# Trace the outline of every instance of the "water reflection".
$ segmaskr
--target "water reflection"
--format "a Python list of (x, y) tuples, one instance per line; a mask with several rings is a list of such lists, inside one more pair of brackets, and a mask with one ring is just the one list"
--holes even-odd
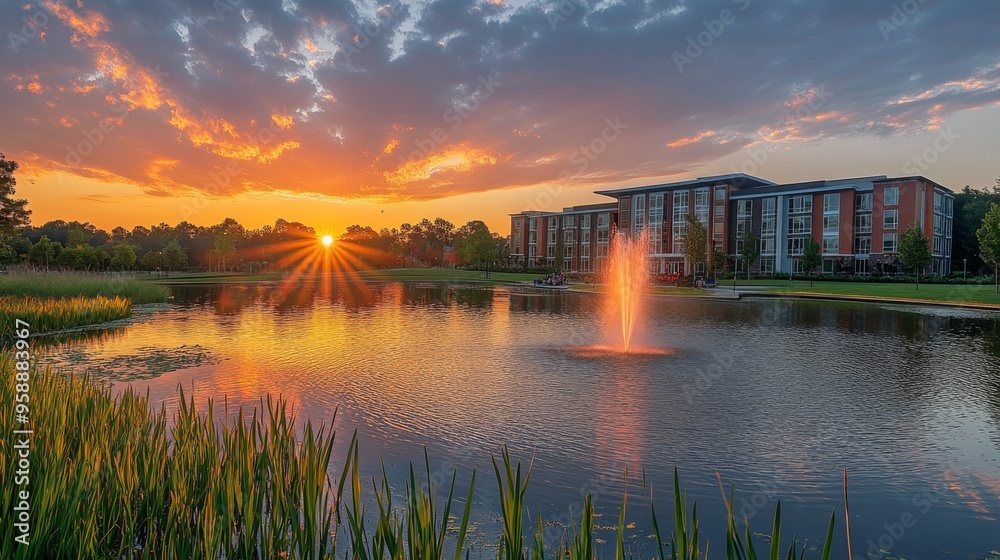
[[(636, 345), (661, 350), (664, 355), (596, 357), (569, 350), (605, 344), (603, 306), (596, 295), (422, 284), (349, 285), (325, 282), (286, 287), (274, 285), (177, 286), (174, 305), (116, 334), (52, 348), (48, 358), (58, 363), (124, 368), (115, 357), (165, 353), (185, 346), (206, 359), (182, 365), (131, 385), (170, 406), (179, 382), (192, 389), (198, 401), (227, 395), (231, 408), (256, 405), (265, 393), (281, 394), (297, 407), (301, 418), (327, 422), (337, 408), (339, 427), (361, 432), (366, 474), (378, 475), (378, 457), (385, 458), (390, 474), (422, 459), (421, 447), (427, 444), (433, 461), (457, 464), (464, 473), (488, 463), (488, 452), (505, 443), (525, 457), (536, 454), (536, 483), (529, 493), (530, 507), (548, 516), (562, 514), (583, 488), (602, 491), (599, 507), (616, 508), (626, 467), (634, 478), (641, 473), (664, 495), (676, 464), (705, 519), (722, 515), (715, 470), (742, 489), (776, 488), (754, 522), (760, 527), (778, 495), (789, 505), (789, 532), (820, 538), (830, 509), (841, 503), (840, 470), (846, 466), (852, 474), (855, 540), (865, 542), (911, 508), (914, 494), (931, 490), (941, 498), (892, 554), (936, 556), (949, 552), (965, 557), (990, 550), (1000, 506), (1000, 324), (993, 314), (944, 309), (775, 300), (711, 301), (653, 298)], [(648, 529), (637, 512), (637, 535)]]

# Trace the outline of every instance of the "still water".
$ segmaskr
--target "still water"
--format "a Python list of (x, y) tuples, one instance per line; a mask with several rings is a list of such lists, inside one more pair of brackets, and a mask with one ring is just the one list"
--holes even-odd
[[(458, 469), (460, 486), (478, 469), (475, 506), (478, 555), (494, 555), (498, 504), (489, 455), (504, 445), (534, 467), (528, 493), (530, 515), (556, 521), (546, 534), (558, 542), (568, 513), (588, 491), (595, 496), (599, 526), (614, 526), (623, 493), (628, 492), (629, 547), (639, 559), (652, 556), (649, 516), (650, 486), (662, 525), (671, 526), (673, 468), (677, 466), (689, 500), (697, 500), (703, 535), (720, 546), (725, 525), (719, 481), (735, 484), (737, 513), (748, 517), (755, 532), (769, 532), (776, 499), (782, 499), (783, 535), (816, 544), (824, 535), (831, 510), (837, 509), (838, 557), (844, 558), (843, 469), (848, 469), (852, 536), (855, 559), (884, 549), (896, 558), (993, 558), (1000, 541), (1000, 315), (957, 309), (761, 299), (736, 301), (651, 297), (632, 343), (665, 351), (639, 356), (607, 355), (587, 347), (618, 342), (599, 295), (516, 288), (488, 289), (389, 283), (360, 286), (328, 284), (173, 287), (173, 303), (140, 313), (137, 322), (95, 336), (50, 346), (45, 358), (58, 367), (95, 370), (118, 389), (131, 385), (169, 408), (176, 405), (179, 384), (201, 404), (210, 396), (230, 407), (258, 405), (263, 394), (280, 394), (295, 405), (300, 419), (330, 423), (335, 411), (340, 455), (355, 428), (359, 432), (363, 467), (370, 480), (383, 460), (396, 489), (401, 491), (408, 462), (422, 466), (425, 446), (436, 478)], [(602, 529), (600, 554), (613, 554), (614, 532)]]

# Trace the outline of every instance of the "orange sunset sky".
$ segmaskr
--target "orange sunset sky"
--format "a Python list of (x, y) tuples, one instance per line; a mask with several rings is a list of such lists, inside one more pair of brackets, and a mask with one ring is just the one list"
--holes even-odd
[(336, 235), (351, 223), (389, 227), (439, 216), (457, 224), (480, 218), (496, 231), (507, 232), (507, 213), (604, 201), (593, 190), (740, 172), (779, 182), (871, 175), (924, 175), (952, 189), (992, 186), (1000, 173), (1000, 41), (996, 40), (997, 2), (925, 3), (904, 11), (893, 1), (544, 1), (464, 0), (363, 2), (345, 0), (104, 2), (47, 0), (0, 7), (5, 52), (0, 61), (0, 94), (4, 111), (0, 152), (19, 163), (17, 196), (27, 198), (35, 226), (54, 219), (88, 221), (102, 228), (188, 221), (206, 226), (231, 216), (252, 229), (284, 217)]

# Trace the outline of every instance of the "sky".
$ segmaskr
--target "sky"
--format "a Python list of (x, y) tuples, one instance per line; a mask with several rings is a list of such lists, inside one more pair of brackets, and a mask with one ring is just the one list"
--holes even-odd
[(952, 189), (992, 186), (1000, 175), (1000, 3), (993, 0), (604, 0), (452, 0), (375, 2), (344, 0), (48, 0), (33, 2), (0, 0), (0, 152), (19, 163), (17, 196), (27, 198), (35, 226), (54, 219), (88, 221), (102, 228), (181, 222), (210, 225), (231, 216), (252, 229), (284, 217), (334, 234), (355, 223), (381, 228), (440, 216), (459, 225), (475, 218), (506, 234), (511, 213), (609, 201), (592, 191), (737, 172), (783, 182), (875, 175), (923, 175)]

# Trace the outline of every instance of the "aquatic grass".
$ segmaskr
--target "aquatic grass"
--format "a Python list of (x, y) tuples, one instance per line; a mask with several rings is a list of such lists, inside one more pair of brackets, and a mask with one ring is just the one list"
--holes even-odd
[(526, 560), (526, 553), (524, 543), (524, 521), (525, 515), (524, 502), (533, 464), (533, 455), (522, 479), (522, 471), (520, 459), (515, 465), (512, 461), (508, 450), (505, 445), (501, 450), (501, 458), (504, 468), (502, 474), (495, 456), (491, 456), (500, 496), (501, 514), (503, 525), (503, 530), (497, 555), (500, 560)]
[(98, 324), (129, 317), (133, 314), (130, 300), (119, 297), (110, 298), (101, 296), (91, 298), (79, 296), (65, 299), (26, 297), (0, 296), (0, 340), (9, 340), (13, 338), (15, 323), (14, 319), (19, 319), (28, 323), (32, 334), (51, 332), (80, 326)]
[(167, 301), (169, 290), (150, 281), (136, 279), (131, 273), (97, 273), (44, 271), (26, 268), (0, 275), (0, 295), (42, 298), (66, 298), (85, 297), (92, 298), (100, 296), (108, 298), (120, 297), (128, 300), (134, 304), (159, 303)]
[[(95, 384), (86, 376), (63, 376), (35, 367), (30, 370), (31, 424), (31, 545), (18, 547), (11, 538), (0, 540), (0, 558), (279, 558), (324, 559), (335, 557), (334, 490), (328, 476), (334, 434), (325, 427), (300, 426), (301, 437), (296, 438), (296, 417), (284, 401), (268, 399), (262, 414), (237, 412), (235, 419), (218, 419), (212, 400), (203, 411), (182, 393), (169, 430), (167, 412), (149, 408), (148, 399), (128, 389), (113, 397), (108, 387)], [(13, 431), (24, 427), (9, 414), (0, 415), (0, 479), (3, 485), (0, 505), (11, 512), (16, 491), (11, 443), (16, 440)], [(13, 364), (9, 354), (0, 355), (0, 400), (15, 401)], [(0, 528), (7, 536), (16, 534), (10, 515), (1, 517)]]

